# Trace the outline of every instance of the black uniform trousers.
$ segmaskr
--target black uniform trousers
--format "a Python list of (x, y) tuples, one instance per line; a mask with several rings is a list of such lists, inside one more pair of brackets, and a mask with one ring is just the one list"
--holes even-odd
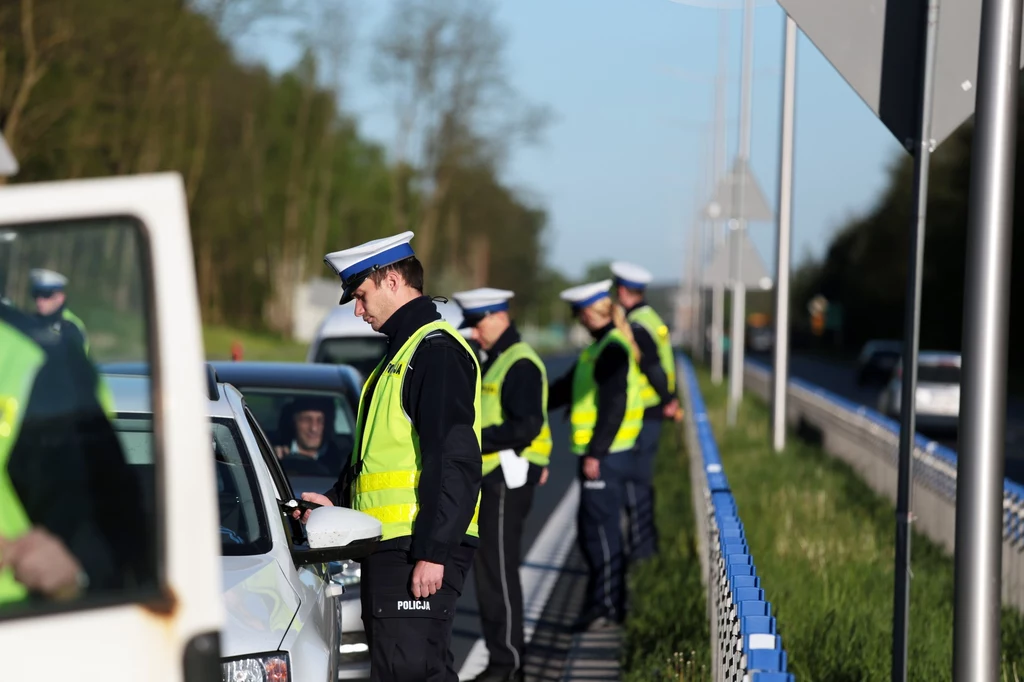
[(387, 549), (376, 552), (361, 562), (361, 595), (362, 617), (370, 653), (372, 682), (458, 682), (458, 677), (450, 647), (456, 606), (476, 548), (461, 546), (452, 551), (445, 566), (442, 587), (438, 592), (425, 599), (414, 599), (411, 590), (411, 578), (415, 563), (405, 549)]
[(654, 490), (653, 486), (654, 464), (659, 445), (663, 420), (658, 419), (645, 419), (636, 446), (636, 454), (629, 474), (624, 483), (625, 507), (628, 518), (626, 552), (629, 562), (637, 562), (649, 558), (658, 553), (657, 534), (654, 519)]
[(500, 467), (483, 478), (479, 520), (480, 544), (474, 561), (474, 575), (484, 639), (489, 651), (489, 669), (514, 671), (522, 668), (525, 662), (524, 615), (523, 597), (519, 571), (521, 560), (521, 542), (526, 518), (531, 508), (536, 486), (529, 484), (510, 490), (505, 483)]
[(621, 622), (625, 615), (625, 568), (621, 527), (622, 506), (625, 495), (625, 482), (632, 476), (637, 450), (632, 449), (600, 457), (600, 476), (592, 481), (583, 475), (581, 456), (580, 463), (581, 496), (578, 517), (579, 540), (589, 571), (587, 598), (584, 608), (584, 614), (604, 616)]

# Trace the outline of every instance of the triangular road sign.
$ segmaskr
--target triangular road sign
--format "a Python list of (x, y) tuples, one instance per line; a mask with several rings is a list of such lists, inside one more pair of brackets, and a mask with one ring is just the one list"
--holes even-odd
[(8, 177), (16, 175), (19, 170), (19, 165), (12, 152), (5, 140), (2, 134), (0, 134), (0, 177)]
[[(742, 281), (745, 287), (751, 289), (769, 289), (773, 284), (763, 260), (744, 230), (741, 239), (741, 261)], [(730, 247), (728, 242), (716, 250), (709, 265), (705, 270), (703, 279), (705, 288), (720, 284), (727, 287), (731, 285), (731, 281), (729, 277), (730, 259)], [(732, 230), (729, 235), (730, 239), (736, 238), (737, 232)]]
[(748, 164), (737, 157), (729, 174), (721, 179), (711, 200), (705, 208), (706, 216), (712, 219), (730, 220), (739, 218), (739, 207), (734, 205), (736, 200), (737, 178), (743, 183), (743, 217), (748, 222), (772, 222), (774, 215)]

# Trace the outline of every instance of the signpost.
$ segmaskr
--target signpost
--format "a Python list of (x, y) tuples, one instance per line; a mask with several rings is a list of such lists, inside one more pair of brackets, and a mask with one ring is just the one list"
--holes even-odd
[(929, 156), (980, 104), (972, 160), (969, 243), (966, 286), (961, 427), (963, 434), (958, 476), (956, 601), (954, 669), (956, 682), (995, 682), (998, 673), (1001, 530), (1001, 488), (1003, 445), (1002, 421), (1004, 417), (1009, 243), (1016, 135), (1015, 122), (1021, 52), (1021, 0), (942, 0), (940, 24), (938, 0), (779, 0), (783, 8), (895, 136), (914, 156), (914, 199), (906, 299), (897, 510), (897, 533), (892, 681), (903, 682), (907, 675), (911, 488), (921, 284)]

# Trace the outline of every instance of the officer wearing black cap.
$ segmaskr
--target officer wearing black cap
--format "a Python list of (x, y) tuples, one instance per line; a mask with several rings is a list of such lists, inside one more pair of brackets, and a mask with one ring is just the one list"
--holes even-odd
[(515, 294), (511, 291), (489, 288), (453, 293), (453, 298), (463, 311), (463, 328), (472, 328), (472, 336), (486, 355), (482, 368), (482, 420), (483, 482), (480, 519), (480, 545), (473, 567), (484, 640), (489, 653), (488, 667), (474, 680), (478, 682), (495, 682), (524, 679), (525, 645), (523, 622), (523, 597), (519, 574), (524, 523), (533, 502), (535, 486), (545, 482), (552, 444), (547, 418), (547, 379), (545, 365), (537, 354), (521, 337), (509, 315), (509, 301)]
[(636, 562), (652, 557), (657, 551), (657, 535), (654, 519), (654, 462), (658, 449), (663, 420), (681, 417), (675, 383), (675, 360), (667, 326), (645, 299), (646, 286), (652, 281), (652, 273), (637, 265), (619, 261), (610, 264), (618, 301), (626, 311), (640, 355), (641, 385), (641, 398), (645, 409), (642, 429), (638, 440), (634, 471), (626, 481), (624, 504), (629, 518), (627, 550), (628, 560)]
[(430, 297), (423, 295), (423, 270), (409, 243), (412, 231), (327, 255), (324, 260), (339, 275), (343, 288), (341, 304), (355, 299), (355, 313), (388, 338), (388, 352), (367, 380), (360, 401), (351, 465), (327, 494), (304, 493), (302, 499), (324, 505), (346, 505), (375, 517), (382, 523), (383, 537), (377, 551), (362, 561), (362, 616), (370, 651), (372, 680), (394, 682), (432, 680), (457, 682), (453, 655), (449, 650), (456, 604), (479, 542), (478, 521), (481, 478), (480, 366), (472, 350), (458, 331), (442, 319)]

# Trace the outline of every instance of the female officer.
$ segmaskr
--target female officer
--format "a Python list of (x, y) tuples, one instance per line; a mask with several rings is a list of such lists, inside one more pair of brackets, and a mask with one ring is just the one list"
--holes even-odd
[(625, 480), (632, 469), (636, 443), (641, 429), (644, 409), (640, 396), (639, 355), (630, 327), (621, 308), (610, 299), (611, 279), (567, 289), (559, 296), (569, 303), (579, 322), (590, 331), (594, 341), (583, 350), (574, 366), (550, 387), (549, 410), (569, 404), (572, 438), (571, 451), (580, 457), (581, 495), (578, 523), (581, 545), (590, 570), (587, 602), (575, 626), (577, 630), (593, 631), (608, 628), (624, 620), (625, 586), (620, 517)]

